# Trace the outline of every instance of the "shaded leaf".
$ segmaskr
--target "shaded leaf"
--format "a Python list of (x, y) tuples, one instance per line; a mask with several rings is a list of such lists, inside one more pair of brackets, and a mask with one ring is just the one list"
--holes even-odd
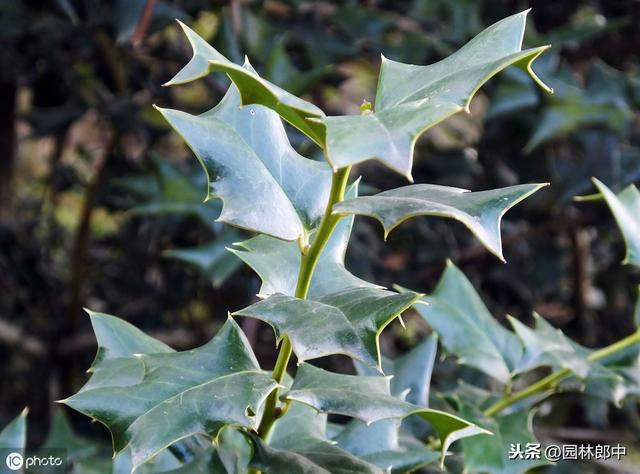
[(371, 196), (364, 196), (346, 200), (334, 206), (334, 213), (365, 215), (376, 218), (383, 224), (386, 239), (390, 231), (409, 218), (426, 215), (452, 218), (461, 222), (471, 230), (490, 251), (503, 260), (500, 230), (500, 223), (504, 213), (516, 204), (546, 185), (547, 184), (525, 184), (487, 191), (471, 192), (461, 189), (443, 186), (424, 184), (419, 184), (398, 188)]
[(543, 455), (540, 459), (509, 459), (509, 453), (511, 445), (520, 445), (522, 452), (526, 449), (527, 443), (538, 443), (533, 433), (532, 422), (535, 412), (526, 410), (499, 416), (491, 419), (483, 416), (475, 407), (465, 404), (460, 411), (460, 415), (491, 431), (495, 435), (490, 437), (477, 437), (464, 439), (462, 443), (463, 447), (465, 468), (471, 473), (508, 474), (520, 474), (536, 467), (550, 464)]
[(56, 449), (65, 448), (68, 461), (73, 462), (90, 457), (96, 454), (99, 448), (97, 444), (76, 434), (73, 430), (62, 410), (58, 408), (55, 412), (52, 418), (51, 423), (47, 437), (41, 447), (41, 449), (47, 449), (49, 448)]
[[(246, 338), (234, 321), (230, 318), (212, 340), (200, 348), (189, 351), (139, 354), (133, 357), (143, 365), (142, 373), (133, 372), (139, 379), (120, 377), (111, 384), (105, 379), (97, 386), (86, 386), (79, 392), (62, 402), (104, 424), (111, 430), (116, 453), (129, 447), (134, 468), (142, 464), (167, 446), (191, 435), (200, 433), (215, 437), (222, 425), (231, 424), (256, 428), (260, 422), (264, 400), (277, 385), (266, 372), (261, 371)], [(139, 335), (135, 328), (113, 317), (92, 313), (92, 320), (96, 333), (127, 334), (126, 344), (97, 336), (100, 344), (99, 354), (122, 354), (137, 345), (144, 349), (161, 344), (146, 336)], [(126, 385), (122, 386), (122, 379), (126, 379)], [(122, 325), (130, 326), (122, 331)]]
[(240, 92), (242, 105), (255, 104), (260, 104), (272, 109), (284, 119), (300, 130), (322, 147), (324, 142), (324, 131), (322, 125), (309, 121), (309, 118), (321, 117), (325, 114), (316, 106), (303, 100), (262, 78), (250, 67), (244, 67), (230, 61), (211, 46), (187, 26), (179, 22), (193, 50), (193, 57), (166, 85), (184, 84), (205, 76), (212, 71), (222, 71), (228, 75)]
[(625, 264), (640, 265), (640, 193), (634, 185), (630, 185), (616, 195), (608, 187), (594, 177), (593, 181), (596, 186), (604, 198), (612, 212), (621, 231), (626, 245), (626, 253), (623, 263)]
[(503, 383), (508, 382), (520, 359), (522, 352), (522, 346), (517, 336), (502, 326), (493, 318), (468, 279), (452, 262), (448, 260), (446, 268), (434, 292), (422, 299), (427, 305), (417, 304), (415, 309), (439, 335), (443, 345), (451, 353), (456, 355), (461, 363), (475, 368)]
[(326, 415), (319, 413), (312, 408), (300, 403), (292, 402), (288, 411), (275, 425), (268, 445), (256, 437), (253, 437), (255, 453), (251, 466), (263, 470), (268, 473), (275, 473), (284, 472), (291, 473), (332, 474), (336, 473), (349, 474), (363, 473), (372, 474), (381, 474), (382, 470), (342, 449), (326, 439)]
[(193, 266), (205, 277), (211, 281), (214, 288), (221, 286), (241, 265), (241, 261), (233, 255), (228, 252), (227, 247), (239, 240), (240, 234), (231, 229), (226, 229), (214, 240), (201, 246), (175, 249), (163, 252), (163, 255), (172, 258), (176, 259)]
[(205, 169), (209, 183), (208, 200), (215, 197), (223, 200), (223, 206), (219, 221), (287, 240), (306, 239), (307, 233), (320, 219), (324, 211), (324, 204), (328, 199), (331, 177), (330, 169), (323, 163), (305, 159), (291, 147), (282, 123), (276, 113), (260, 105), (241, 108), (239, 91), (232, 85), (223, 99), (215, 108), (198, 116), (171, 109), (159, 109), (170, 124), (185, 140)]
[(0, 431), (0, 448), (7, 449), (24, 450), (26, 446), (26, 422), (28, 411), (26, 407), (21, 413)]
[(324, 122), (327, 128), (326, 134), (327, 157), (334, 168), (340, 168), (374, 158), (411, 179), (411, 173), (414, 144), (419, 135), (437, 123), (468, 106), (476, 91), (488, 80), (507, 66), (514, 65), (525, 68), (542, 87), (546, 88), (529, 68), (533, 61), (547, 46), (521, 51), (527, 10), (499, 21), (482, 32), (457, 52), (437, 63), (426, 66), (420, 66), (400, 63), (383, 58), (376, 96), (374, 113), (360, 116), (334, 117), (312, 120)]
[[(392, 360), (382, 356), (382, 366), (384, 374), (393, 376), (390, 387), (392, 396), (405, 396), (406, 401), (424, 407), (428, 406), (431, 377), (437, 351), (437, 335), (434, 333), (399, 358)], [(409, 417), (403, 420), (402, 425), (419, 438), (424, 438), (429, 434), (425, 421), (418, 417)], [(372, 369), (356, 362), (356, 368), (359, 375), (379, 375)]]
[[(259, 292), (261, 296), (266, 296), (276, 293), (280, 293), (290, 296), (294, 296), (301, 257), (298, 246), (292, 242), (286, 242), (261, 235), (238, 244), (230, 250), (254, 270), (262, 280), (262, 285)], [(350, 273), (344, 266), (344, 260), (351, 233), (353, 222), (353, 217), (342, 219), (337, 225), (321, 255), (311, 280), (308, 299), (314, 299), (346, 288), (357, 287), (377, 287), (374, 284), (364, 281)], [(349, 198), (357, 195), (357, 183), (351, 185), (346, 194)]]
[(535, 328), (531, 329), (511, 316), (509, 319), (516, 333), (522, 342), (524, 349), (522, 357), (516, 366), (515, 371), (519, 373), (543, 366), (550, 366), (556, 368), (567, 368), (582, 378), (586, 377), (592, 363), (587, 358), (588, 354), (586, 349), (581, 348), (571, 341), (559, 330), (550, 325), (545, 319), (534, 313)]
[(326, 295), (314, 300), (301, 299), (281, 294), (277, 294), (237, 312), (233, 315), (252, 317), (267, 322), (274, 328), (278, 342), (287, 335), (291, 342), (294, 352), (300, 361), (308, 360), (333, 354), (344, 354), (382, 370), (380, 357), (379, 336), (384, 328), (417, 300), (421, 295), (408, 292), (399, 294), (375, 288), (352, 288)]
[(220, 205), (216, 202), (203, 202), (202, 195), (205, 191), (207, 184), (205, 179), (199, 179), (201, 175), (190, 176), (182, 172), (173, 164), (166, 159), (158, 157), (152, 158), (156, 188), (151, 188), (149, 183), (137, 182), (130, 178), (118, 180), (118, 186), (147, 195), (148, 199), (144, 202), (133, 207), (130, 212), (135, 215), (144, 215), (161, 216), (175, 214), (195, 215), (206, 225), (210, 227), (220, 213)]
[(401, 421), (397, 419), (390, 419), (376, 422), (368, 425), (358, 420), (352, 420), (334, 439), (339, 447), (383, 469), (393, 472), (410, 472), (439, 458), (441, 454), (431, 450), (414, 438), (400, 435), (400, 429)]
[(298, 370), (291, 389), (283, 394), (284, 399), (297, 401), (311, 406), (320, 412), (338, 414), (353, 417), (368, 424), (387, 419), (402, 419), (412, 415), (419, 416), (433, 426), (437, 432), (441, 442), (441, 459), (443, 459), (450, 445), (455, 441), (464, 437), (490, 433), (460, 418), (442, 411), (420, 407), (391, 396), (389, 377), (354, 376), (333, 373), (303, 363)]

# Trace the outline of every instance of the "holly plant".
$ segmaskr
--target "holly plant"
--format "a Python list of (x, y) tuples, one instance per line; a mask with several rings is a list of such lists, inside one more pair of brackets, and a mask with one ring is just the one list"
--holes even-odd
[[(534, 328), (510, 318), (511, 331), (494, 320), (466, 276), (450, 262), (434, 292), (428, 296), (404, 289), (393, 291), (356, 277), (344, 266), (354, 215), (369, 216), (381, 222), (385, 237), (405, 220), (420, 216), (448, 217), (462, 222), (492, 254), (503, 260), (499, 223), (506, 211), (546, 185), (526, 184), (476, 192), (433, 184), (411, 184), (372, 195), (358, 197), (359, 179), (350, 179), (352, 166), (374, 159), (411, 182), (415, 141), (427, 130), (459, 112), (468, 112), (471, 99), (484, 83), (510, 65), (525, 70), (543, 90), (551, 91), (531, 70), (532, 62), (549, 46), (521, 49), (527, 11), (493, 24), (448, 58), (428, 66), (405, 64), (382, 57), (375, 102), (362, 107), (361, 115), (327, 116), (321, 109), (262, 78), (246, 59), (242, 65), (230, 61), (181, 22), (194, 56), (166, 85), (179, 85), (199, 80), (214, 72), (223, 72), (232, 82), (220, 103), (200, 116), (158, 107), (161, 114), (188, 145), (206, 171), (209, 198), (223, 201), (218, 221), (256, 234), (228, 249), (256, 272), (262, 281), (256, 304), (232, 312), (212, 340), (200, 348), (179, 352), (114, 316), (89, 311), (99, 348), (86, 385), (61, 402), (109, 427), (117, 463), (137, 472), (158, 472), (150, 466), (169, 456), (179, 464), (170, 472), (359, 473), (409, 472), (431, 463), (437, 469), (451, 469), (448, 457), (463, 459), (465, 472), (518, 473), (547, 462), (543, 459), (507, 459), (508, 444), (535, 441), (531, 429), (533, 405), (557, 390), (583, 389), (618, 402), (638, 393), (638, 356), (625, 351), (640, 340), (640, 332), (596, 352), (574, 343), (537, 315)], [(382, 357), (379, 338), (386, 326), (413, 307), (433, 329), (433, 334), (397, 360)], [(429, 384), (438, 345), (479, 376), (447, 392), (429, 396)], [(239, 318), (256, 318), (273, 327), (278, 353), (273, 371), (262, 368), (238, 323)], [(323, 152), (324, 162), (301, 156), (290, 143), (282, 120), (295, 127)], [(338, 353), (355, 361), (354, 375), (321, 369), (321, 359)], [(523, 386), (540, 366), (551, 370), (549, 376)], [(617, 215), (624, 220), (624, 207), (616, 205)], [(628, 259), (637, 262), (635, 249)], [(620, 199), (631, 200), (630, 190)]]

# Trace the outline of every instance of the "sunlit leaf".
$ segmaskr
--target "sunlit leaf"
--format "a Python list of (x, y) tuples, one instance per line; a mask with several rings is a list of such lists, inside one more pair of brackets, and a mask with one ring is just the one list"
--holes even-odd
[(179, 22), (188, 39), (193, 51), (193, 57), (166, 85), (183, 84), (204, 77), (212, 71), (221, 71), (227, 74), (234, 83), (240, 92), (242, 104), (261, 104), (274, 110), (284, 119), (299, 129), (322, 147), (324, 140), (323, 126), (312, 122), (307, 119), (325, 116), (323, 112), (316, 106), (303, 100), (262, 78), (250, 67), (244, 67), (230, 61), (183, 23)]
[(308, 233), (319, 220), (324, 211), (324, 204), (328, 199), (331, 177), (330, 169), (324, 163), (312, 161), (301, 156), (291, 147), (281, 121), (276, 113), (260, 105), (241, 108), (239, 91), (232, 85), (223, 99), (215, 108), (198, 116), (171, 109), (158, 109), (187, 143), (203, 166), (209, 181), (208, 198), (219, 198), (223, 200), (223, 208), (218, 220), (237, 226), (287, 240), (305, 239)]
[(418, 137), (429, 128), (459, 111), (467, 108), (476, 91), (490, 78), (508, 66), (515, 65), (526, 69), (539, 84), (546, 88), (529, 67), (534, 59), (545, 50), (546, 46), (525, 50), (521, 50), (527, 10), (499, 21), (482, 32), (454, 54), (434, 64), (421, 66), (399, 63), (383, 57), (375, 103), (375, 112), (367, 115), (313, 119), (326, 125), (327, 158), (334, 168), (339, 168), (376, 158), (387, 166), (411, 179), (414, 144)]
[(340, 214), (354, 214), (374, 217), (382, 223), (386, 238), (390, 231), (409, 218), (426, 215), (452, 218), (461, 222), (471, 230), (490, 251), (503, 260), (500, 229), (500, 222), (506, 211), (544, 186), (546, 184), (525, 184), (487, 191), (471, 192), (462, 189), (426, 184), (419, 184), (398, 188), (371, 196), (364, 196), (346, 200), (334, 206), (334, 212)]
[[(254, 270), (262, 280), (262, 285), (259, 292), (262, 297), (277, 293), (281, 293), (290, 296), (294, 295), (297, 282), (297, 275), (300, 265), (300, 251), (296, 243), (283, 241), (266, 236), (261, 235), (238, 244), (230, 250)], [(324, 249), (312, 277), (308, 297), (313, 299), (351, 287), (377, 287), (357, 277), (348, 271), (344, 265), (344, 260), (351, 233), (353, 217), (342, 219), (336, 227)], [(347, 192), (347, 197), (353, 197), (357, 195), (357, 182)]]
[(382, 370), (380, 357), (379, 336), (384, 328), (417, 300), (421, 295), (408, 292), (399, 294), (375, 288), (351, 288), (335, 293), (331, 293), (314, 300), (305, 300), (281, 294), (277, 294), (237, 312), (233, 315), (253, 317), (268, 323), (274, 328), (278, 342), (287, 335), (291, 343), (294, 352), (300, 361), (308, 360), (333, 354), (344, 354)]

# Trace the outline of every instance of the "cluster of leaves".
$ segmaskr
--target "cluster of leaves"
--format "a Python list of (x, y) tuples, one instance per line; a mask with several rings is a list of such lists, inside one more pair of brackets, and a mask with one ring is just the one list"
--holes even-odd
[[(458, 416), (427, 409), (428, 382), (435, 353), (435, 339), (426, 340), (404, 358), (392, 362), (380, 357), (378, 335), (399, 313), (422, 300), (416, 307), (440, 336), (445, 349), (467, 361), (485, 361), (486, 374), (508, 387), (527, 371), (540, 366), (569, 369), (588, 381), (586, 385), (618, 402), (633, 392), (633, 357), (610, 368), (590, 360), (588, 351), (551, 332), (541, 319), (533, 331), (514, 321), (515, 335), (494, 322), (460, 272), (449, 266), (436, 293), (430, 296), (385, 291), (350, 274), (343, 262), (352, 227), (352, 214), (373, 216), (384, 225), (385, 235), (404, 220), (421, 214), (450, 217), (465, 223), (490, 251), (502, 258), (499, 223), (507, 209), (538, 189), (539, 185), (519, 185), (500, 190), (476, 192), (430, 185), (414, 185), (359, 198), (353, 185), (346, 200), (332, 207), (340, 220), (324, 248), (312, 276), (307, 299), (296, 294), (298, 269), (316, 238), (331, 192), (331, 173), (373, 157), (410, 178), (413, 149), (417, 137), (428, 128), (467, 106), (475, 90), (491, 75), (509, 64), (526, 66), (542, 49), (519, 51), (523, 24), (513, 21), (501, 32), (513, 40), (489, 59), (468, 48), (440, 65), (418, 67), (385, 60), (373, 112), (358, 116), (328, 117), (318, 108), (291, 95), (258, 76), (248, 63), (240, 67), (215, 51), (186, 27), (195, 58), (172, 82), (190, 81), (216, 70), (224, 71), (234, 83), (218, 107), (200, 116), (164, 109), (163, 114), (193, 149), (207, 171), (211, 196), (225, 200), (220, 221), (262, 234), (236, 245), (244, 234), (211, 222), (221, 212), (218, 200), (201, 204), (200, 193), (192, 191), (202, 179), (186, 180), (162, 160), (156, 160), (160, 186), (152, 200), (134, 210), (137, 214), (195, 213), (217, 239), (205, 247), (172, 251), (169, 255), (197, 265), (218, 286), (240, 263), (224, 249), (228, 248), (256, 271), (263, 283), (259, 294), (266, 299), (233, 315), (260, 319), (273, 326), (278, 341), (288, 341), (301, 362), (339, 352), (357, 360), (360, 377), (333, 374), (303, 363), (292, 380), (275, 381), (259, 367), (238, 326), (230, 319), (210, 343), (190, 353), (177, 353), (108, 315), (91, 314), (101, 348), (89, 383), (67, 402), (110, 427), (124, 472), (150, 458), (139, 470), (199, 469), (223, 472), (242, 470), (249, 464), (267, 472), (291, 471), (293, 465), (332, 472), (346, 467), (353, 472), (376, 472), (376, 467), (407, 471), (439, 458), (435, 445), (444, 452), (455, 438), (480, 432), (482, 427), (495, 434), (465, 439), (462, 446), (469, 471), (513, 472), (504, 463), (505, 443), (517, 439), (530, 440), (530, 414), (525, 410), (498, 417), (487, 417), (477, 410), (497, 402), (499, 390), (474, 399), (463, 386), (440, 407)], [(326, 152), (328, 164), (303, 158), (290, 146), (278, 115), (307, 135)], [(288, 77), (274, 77), (282, 68), (283, 48), (275, 48), (266, 75), (294, 93), (305, 89), (295, 81), (314, 81), (324, 71), (321, 66), (305, 75), (294, 70)], [(459, 327), (438, 326), (438, 315), (454, 321), (489, 344), (481, 359), (466, 353), (470, 346), (456, 346), (451, 331)], [(257, 436), (269, 396), (277, 391), (284, 416), (279, 417), (266, 441)], [(626, 235), (635, 235), (631, 191), (619, 196), (622, 208), (609, 199)], [(626, 111), (614, 116), (598, 107), (609, 102), (605, 97), (588, 110), (595, 118), (579, 122), (576, 127), (601, 123), (621, 124)], [(549, 132), (572, 131), (550, 117), (544, 133), (529, 148), (554, 138)], [(462, 286), (469, 312), (445, 306)], [(346, 425), (327, 424), (326, 413), (335, 413), (354, 418)], [(555, 341), (548, 360), (533, 348)], [(198, 434), (202, 432), (215, 439), (215, 450)], [(427, 447), (422, 442), (427, 435), (436, 435)], [(526, 88), (530, 99), (532, 86), (527, 75)], [(119, 404), (124, 392), (133, 398)], [(395, 379), (380, 377), (380, 369)]]
[[(502, 258), (499, 227), (503, 213), (542, 186), (521, 185), (479, 192), (418, 183), (371, 196), (357, 197), (357, 182), (345, 191), (350, 166), (373, 158), (410, 179), (414, 141), (427, 129), (467, 107), (478, 87), (510, 64), (524, 68), (536, 79), (529, 65), (546, 47), (520, 50), (527, 12), (497, 22), (452, 56), (431, 66), (414, 66), (383, 59), (374, 109), (352, 116), (326, 116), (320, 109), (261, 78), (246, 60), (242, 67), (228, 60), (184, 24), (194, 57), (168, 84), (188, 83), (216, 70), (226, 73), (233, 83), (219, 105), (199, 116), (162, 108), (161, 113), (188, 144), (207, 172), (209, 197), (223, 200), (218, 221), (261, 234), (232, 250), (262, 278), (261, 301), (233, 314), (210, 342), (194, 350), (178, 352), (113, 316), (90, 313), (99, 348), (87, 385), (63, 402), (108, 426), (112, 434), (114, 451), (128, 456), (134, 469), (166, 452), (181, 453), (185, 469), (193, 471), (195, 464), (234, 473), (249, 467), (267, 472), (379, 472), (388, 468), (402, 473), (446, 455), (452, 442), (464, 438), (465, 463), (471, 471), (504, 468), (503, 442), (514, 432), (529, 440), (527, 411), (488, 420), (477, 408), (496, 399), (490, 393), (478, 404), (458, 392), (450, 396), (448, 412), (427, 407), (426, 391), (435, 353), (435, 339), (429, 339), (400, 360), (382, 362), (378, 339), (385, 326), (414, 304), (441, 338), (445, 348), (501, 383), (510, 385), (515, 376), (541, 366), (561, 368), (611, 390), (617, 401), (633, 391), (626, 377), (595, 361), (592, 353), (561, 336), (539, 317), (534, 330), (515, 321), (513, 334), (494, 321), (469, 283), (455, 267), (449, 267), (436, 291), (429, 298), (406, 290), (397, 294), (356, 278), (343, 266), (353, 215), (371, 215), (382, 222), (386, 234), (404, 220), (421, 215), (445, 216), (463, 222), (491, 252)], [(262, 370), (235, 317), (258, 318), (274, 327), (281, 355), (273, 373)], [(327, 163), (310, 160), (299, 155), (289, 143), (281, 118), (290, 123), (323, 149)], [(340, 353), (360, 362), (360, 375), (345, 375), (326, 371), (305, 361)], [(284, 376), (290, 347), (300, 362), (293, 381)], [(327, 425), (326, 414), (342, 415), (353, 419), (345, 425)], [(432, 435), (431, 445), (422, 444), (426, 431)], [(472, 335), (481, 344), (468, 344)], [(214, 447), (202, 439), (212, 437)], [(498, 435), (486, 442), (490, 432)]]

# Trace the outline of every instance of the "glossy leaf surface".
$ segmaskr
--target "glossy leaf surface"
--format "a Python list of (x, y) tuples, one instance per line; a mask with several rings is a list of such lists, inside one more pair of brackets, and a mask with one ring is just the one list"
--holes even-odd
[(490, 251), (503, 260), (500, 229), (500, 222), (506, 211), (544, 186), (546, 184), (527, 184), (486, 191), (472, 192), (462, 189), (426, 184), (419, 184), (398, 188), (371, 196), (358, 197), (344, 201), (334, 207), (334, 213), (365, 215), (375, 218), (382, 223), (386, 239), (390, 231), (409, 218), (428, 215), (451, 218), (458, 220), (471, 230)]
[(394, 397), (390, 394), (390, 379), (386, 377), (356, 376), (332, 373), (303, 363), (299, 368), (291, 389), (284, 394), (283, 398), (300, 402), (308, 405), (323, 413), (331, 413), (353, 417), (368, 424), (387, 419), (402, 419), (411, 415), (418, 415), (434, 427), (441, 441), (441, 454), (442, 460), (452, 442), (462, 438), (479, 434), (487, 434), (488, 432), (460, 418), (442, 411), (420, 407)]
[[(296, 242), (286, 242), (266, 236), (261, 235), (240, 243), (230, 250), (252, 268), (260, 276), (262, 283), (259, 294), (263, 296), (280, 293), (290, 296), (294, 296), (297, 279), (297, 275), (300, 265), (300, 251)], [(311, 281), (308, 298), (313, 299), (351, 287), (377, 287), (357, 277), (348, 271), (344, 265), (344, 260), (351, 233), (353, 222), (353, 217), (348, 217), (340, 220), (325, 247), (320, 257)], [(346, 195), (351, 198), (357, 196), (357, 183), (351, 185)]]
[[(277, 385), (267, 373), (261, 371), (246, 339), (234, 321), (230, 319), (210, 342), (200, 348), (183, 352), (172, 352), (164, 345), (144, 335), (132, 326), (111, 316), (92, 313), (92, 319), (99, 343), (98, 368), (102, 369), (104, 359), (108, 362), (110, 370), (115, 368), (113, 362), (124, 358), (128, 362), (132, 359), (141, 365), (121, 365), (121, 374), (111, 381), (101, 373), (99, 383), (92, 383), (93, 377), (82, 390), (62, 402), (106, 425), (112, 431), (115, 452), (130, 447), (133, 466), (137, 467), (174, 442), (194, 434), (200, 433), (215, 437), (222, 425), (231, 424), (255, 428), (260, 421), (262, 405), (266, 397)], [(109, 337), (116, 334), (126, 336), (115, 338)]]
[(270, 235), (286, 240), (302, 239), (316, 223), (324, 212), (324, 204), (328, 199), (331, 177), (330, 169), (325, 164), (304, 158), (291, 147), (281, 120), (275, 112), (259, 105), (240, 107), (240, 94), (233, 84), (220, 103), (209, 111), (197, 116), (171, 109), (159, 109), (170, 124), (185, 140), (205, 169), (209, 184), (208, 198), (216, 197), (223, 200), (223, 208), (218, 220), (243, 228)]
[(413, 304), (421, 295), (408, 292), (399, 294), (375, 288), (352, 288), (335, 293), (328, 294), (315, 300), (305, 300), (281, 294), (277, 294), (235, 313), (235, 315), (252, 317), (267, 322), (274, 328), (278, 342), (287, 335), (300, 362), (333, 354), (344, 354), (382, 370), (380, 357), (379, 336), (382, 331), (390, 322)]
[(324, 132), (323, 127), (307, 119), (321, 117), (325, 114), (316, 106), (293, 95), (272, 83), (262, 78), (251, 68), (241, 66), (230, 61), (183, 23), (179, 22), (193, 50), (192, 58), (166, 85), (183, 84), (204, 77), (212, 71), (222, 71), (228, 75), (240, 92), (242, 105), (253, 104), (261, 104), (272, 109), (294, 126), (299, 129), (322, 147), (324, 140)]
[(418, 136), (434, 125), (468, 106), (476, 91), (489, 79), (508, 66), (515, 65), (526, 69), (539, 84), (546, 88), (530, 69), (530, 64), (546, 47), (521, 50), (527, 12), (525, 11), (499, 21), (482, 32), (454, 54), (434, 64), (423, 66), (400, 63), (383, 58), (375, 101), (375, 112), (367, 115), (342, 117), (328, 117), (324, 119), (327, 129), (326, 145), (328, 159), (334, 168), (339, 168), (375, 158), (394, 170), (410, 178), (413, 158), (413, 148)]
[(300, 403), (292, 402), (291, 406), (285, 416), (278, 421), (270, 438), (269, 445), (256, 437), (252, 437), (255, 448), (255, 454), (252, 463), (252, 467), (260, 469), (268, 473), (273, 472), (285, 472), (295, 474), (331, 474), (335, 473), (344, 474), (382, 474), (383, 470), (359, 458), (340, 448), (326, 438), (326, 414), (319, 413), (312, 408)]

